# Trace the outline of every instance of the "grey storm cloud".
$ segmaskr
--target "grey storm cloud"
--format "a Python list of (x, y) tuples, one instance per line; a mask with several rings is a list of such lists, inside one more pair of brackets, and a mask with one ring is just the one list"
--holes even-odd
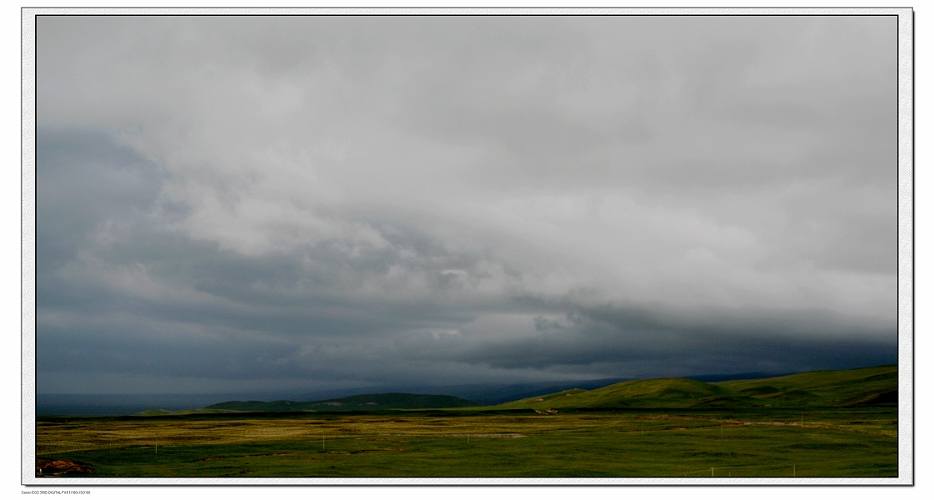
[(883, 17), (40, 17), (37, 24), (37, 331), (39, 392), (195, 391), (425, 383), (447, 384), (832, 368), (894, 361), (896, 341), (896, 21)]

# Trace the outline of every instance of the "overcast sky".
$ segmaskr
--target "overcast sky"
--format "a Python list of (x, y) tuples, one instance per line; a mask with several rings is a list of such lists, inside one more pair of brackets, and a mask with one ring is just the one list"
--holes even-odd
[(130, 17), (40, 17), (37, 22), (38, 376), (40, 393), (219, 392), (409, 384), (456, 384), (840, 368), (896, 361), (896, 22), (894, 17)]

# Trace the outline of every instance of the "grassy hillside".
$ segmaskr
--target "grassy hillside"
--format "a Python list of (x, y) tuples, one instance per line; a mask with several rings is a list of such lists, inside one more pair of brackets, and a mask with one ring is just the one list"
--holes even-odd
[(348, 412), (363, 413), (376, 411), (430, 409), (502, 410), (613, 409), (691, 409), (824, 408), (893, 406), (897, 404), (897, 366), (888, 366), (835, 371), (818, 371), (766, 378), (709, 382), (683, 378), (667, 378), (625, 381), (588, 390), (574, 388), (490, 406), (478, 406), (474, 403), (454, 396), (399, 393), (370, 394), (318, 401), (229, 401), (194, 410), (177, 411), (151, 410), (137, 415), (146, 416), (231, 413), (332, 412)]
[(748, 398), (741, 397), (716, 385), (689, 379), (652, 379), (623, 382), (591, 390), (574, 389), (498, 405), (497, 408), (508, 409), (529, 408), (542, 410), (564, 408), (688, 408), (702, 406), (719, 407), (741, 405), (748, 406)]
[(809, 372), (779, 377), (709, 383), (690, 379), (672, 378), (628, 381), (590, 390), (573, 389), (497, 405), (497, 409), (517, 409), (526, 408), (539, 410), (569, 408), (590, 409), (631, 408), (757, 408), (774, 407), (785, 408), (818, 407), (883, 406), (897, 404), (897, 368), (895, 365), (851, 370)]
[(397, 393), (360, 395), (320, 401), (301, 402), (293, 401), (229, 401), (209, 406), (203, 410), (211, 412), (255, 412), (338, 411), (361, 412), (377, 410), (420, 409), (465, 407), (476, 405), (472, 402), (452, 396)]
[(893, 405), (897, 403), (897, 367), (893, 365), (850, 370), (809, 372), (764, 379), (727, 381), (717, 384), (722, 388), (736, 394), (752, 398), (761, 405), (782, 407), (799, 406), (823, 406), (828, 407), (851, 406), (876, 406)]

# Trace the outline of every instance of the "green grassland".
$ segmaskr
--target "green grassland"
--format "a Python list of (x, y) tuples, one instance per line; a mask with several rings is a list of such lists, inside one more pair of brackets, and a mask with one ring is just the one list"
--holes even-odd
[(309, 411), (266, 413), (234, 412), (110, 418), (40, 418), (37, 427), (37, 458), (64, 459), (90, 465), (97, 477), (793, 477), (892, 477), (897, 475), (897, 412), (889, 392), (896, 388), (893, 366), (841, 372), (814, 372), (770, 379), (708, 383), (679, 379), (626, 382), (588, 391), (571, 390), (491, 407), (466, 407), (443, 410), (385, 410), (369, 412), (331, 412)]

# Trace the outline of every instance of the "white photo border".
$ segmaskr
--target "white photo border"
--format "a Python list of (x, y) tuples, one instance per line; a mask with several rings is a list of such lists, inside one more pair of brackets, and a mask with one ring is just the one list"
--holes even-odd
[[(21, 146), (22, 234), (22, 294), (21, 381), (22, 447), (21, 480), (23, 486), (188, 485), (569, 485), (914, 485), (914, 84), (914, 11), (909, 8), (501, 8), (353, 8), (22, 8), (22, 142)], [(36, 442), (36, 258), (36, 18), (40, 15), (121, 15), (134, 16), (167, 15), (179, 16), (192, 15), (404, 15), (415, 16), (438, 15), (667, 15), (699, 16), (724, 15), (789, 16), (854, 15), (897, 16), (898, 52), (898, 216), (898, 440), (898, 476), (893, 478), (518, 478), (453, 477), (449, 478), (85, 478), (40, 478), (35, 476)]]

